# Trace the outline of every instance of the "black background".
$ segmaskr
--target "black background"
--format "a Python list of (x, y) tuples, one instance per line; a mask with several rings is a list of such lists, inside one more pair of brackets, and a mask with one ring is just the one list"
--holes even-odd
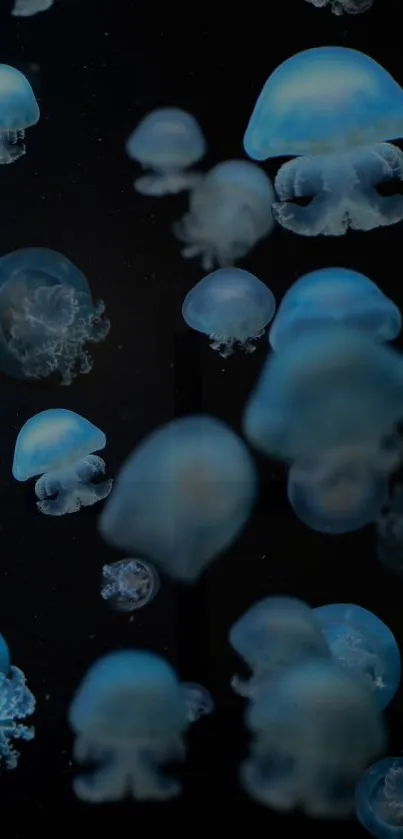
[[(0, 776), (0, 829), (5, 836), (26, 837), (34, 830), (56, 837), (102, 831), (144, 837), (166, 828), (184, 831), (282, 830), (304, 828), (312, 837), (341, 831), (364, 836), (364, 831), (354, 820), (341, 824), (279, 816), (247, 800), (237, 783), (237, 767), (246, 753), (247, 739), (242, 722), (243, 702), (230, 691), (229, 679), (239, 664), (227, 643), (227, 631), (235, 619), (258, 598), (271, 593), (297, 595), (314, 606), (331, 602), (354, 602), (376, 612), (403, 642), (402, 584), (376, 562), (373, 528), (345, 537), (326, 537), (308, 530), (293, 517), (286, 501), (284, 473), (279, 467), (258, 458), (262, 490), (257, 510), (236, 546), (211, 566), (197, 586), (187, 590), (164, 579), (156, 601), (132, 617), (110, 611), (99, 595), (101, 566), (123, 556), (103, 544), (96, 531), (100, 505), (63, 518), (44, 517), (35, 510), (33, 486), (15, 483), (10, 473), (16, 434), (30, 415), (53, 406), (76, 410), (105, 430), (108, 440), (105, 457), (111, 477), (143, 435), (174, 417), (200, 411), (214, 414), (239, 430), (241, 410), (260, 369), (267, 347), (264, 338), (253, 356), (236, 355), (224, 362), (201, 336), (186, 329), (180, 310), (184, 295), (203, 275), (197, 262), (185, 262), (171, 231), (172, 222), (186, 211), (186, 195), (155, 199), (136, 195), (131, 184), (140, 171), (125, 155), (124, 142), (141, 116), (158, 105), (176, 105), (195, 114), (209, 142), (209, 152), (202, 165), (205, 170), (222, 159), (242, 156), (242, 137), (258, 93), (273, 68), (300, 49), (331, 44), (359, 48), (380, 62), (403, 84), (400, 3), (376, 0), (374, 8), (363, 16), (338, 18), (301, 0), (280, 0), (257, 4), (159, 4), (138, 0), (59, 0), (50, 11), (18, 21), (8, 14), (11, 4), (2, 0), (0, 22), (0, 61), (14, 65), (28, 75), (40, 103), (41, 121), (27, 133), (27, 157), (0, 170), (0, 253), (35, 245), (60, 250), (85, 272), (95, 297), (104, 299), (113, 326), (106, 340), (93, 348), (94, 370), (65, 389), (51, 381), (30, 385), (0, 376), (0, 629), (10, 645), (13, 662), (22, 668), (37, 699), (36, 740), (22, 746), (18, 769)], [(71, 735), (65, 717), (72, 694), (91, 662), (103, 653), (119, 647), (146, 647), (167, 657), (183, 680), (201, 681), (214, 693), (216, 714), (199, 722), (191, 732), (182, 799), (165, 805), (140, 805), (135, 802), (95, 807), (77, 802), (72, 793)], [(341, 238), (299, 238), (279, 228), (242, 263), (270, 285), (278, 301), (296, 277), (319, 267), (340, 265), (364, 272), (398, 303), (403, 306), (401, 224), (368, 234), (350, 233)], [(401, 691), (386, 714), (391, 732), (390, 753), (399, 754), (402, 748)], [(273, 176), (280, 162), (272, 160), (265, 168)]]

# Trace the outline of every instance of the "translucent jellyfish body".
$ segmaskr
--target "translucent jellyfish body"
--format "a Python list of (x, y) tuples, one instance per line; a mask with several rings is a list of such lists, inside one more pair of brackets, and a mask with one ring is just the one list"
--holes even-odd
[(182, 313), (185, 321), (192, 328), (209, 336), (211, 348), (217, 350), (224, 358), (232, 354), (235, 348), (240, 347), (247, 353), (255, 350), (254, 342), (262, 336), (265, 328), (272, 318), (275, 310), (275, 299), (270, 289), (250, 272), (236, 268), (228, 268), (215, 271), (205, 277), (187, 294), (182, 307)]
[(54, 0), (15, 0), (13, 8), (11, 12), (12, 15), (18, 17), (29, 17), (48, 9), (53, 5)]
[(375, 523), (377, 534), (377, 556), (381, 563), (397, 574), (403, 575), (403, 485), (397, 484), (393, 489), (384, 509), (377, 518)]
[(110, 329), (110, 322), (104, 315), (105, 307), (103, 300), (93, 303), (89, 286), (85, 276), (62, 254), (46, 248), (28, 248), (12, 252), (0, 259), (0, 368), (7, 374), (20, 379), (32, 380), (44, 378), (54, 373), (60, 374), (62, 385), (69, 385), (79, 373), (88, 373), (92, 368), (92, 359), (85, 348), (87, 343), (96, 343), (104, 340)]
[(23, 141), (26, 129), (37, 123), (40, 116), (39, 108), (31, 86), (23, 74), (13, 67), (0, 63), (0, 164), (11, 164), (27, 152)]
[(181, 784), (177, 779), (164, 774), (164, 764), (184, 758), (184, 736), (188, 723), (184, 693), (173, 669), (161, 657), (145, 651), (125, 650), (110, 653), (94, 663), (85, 676), (74, 697), (69, 710), (69, 723), (77, 738), (74, 745), (74, 758), (79, 763), (92, 763), (96, 765), (95, 772), (80, 775), (74, 780), (73, 789), (80, 799), (95, 803), (119, 800), (130, 795), (139, 800), (167, 800), (181, 793)]
[(313, 659), (288, 669), (246, 708), (246, 722), (253, 736), (249, 757), (241, 767), (241, 780), (246, 791), (259, 802), (280, 811), (284, 811), (300, 808), (312, 817), (343, 817), (353, 809), (355, 784), (365, 767), (385, 746), (386, 733), (380, 712), (370, 694), (363, 685), (331, 660)]
[(373, 764), (365, 771), (359, 780), (356, 790), (356, 816), (366, 830), (378, 839), (399, 839), (403, 834), (403, 757), (388, 757)]
[(184, 694), (187, 713), (187, 719), (189, 724), (192, 724), (197, 721), (202, 716), (210, 715), (214, 709), (214, 703), (210, 692), (201, 684), (193, 682), (186, 682), (181, 685)]
[(373, 4), (374, 0), (308, 0), (306, 1), (312, 3), (315, 7), (322, 8), (328, 5), (333, 13), (339, 16), (343, 14), (359, 14), (368, 10)]
[(364, 275), (353, 270), (337, 267), (332, 267), (309, 273), (299, 278), (286, 293), (279, 307), (269, 333), (269, 341), (276, 353), (292, 340), (294, 336), (328, 326), (344, 326), (362, 331), (378, 341), (390, 341), (395, 339), (400, 332), (402, 322), (400, 310), (390, 299), (386, 297), (378, 286)]
[(21, 740), (30, 741), (35, 737), (35, 729), (27, 726), (20, 721), (33, 714), (36, 704), (35, 698), (27, 686), (24, 674), (18, 667), (11, 665), (9, 649), (4, 639), (0, 634), (0, 768), (3, 764), (6, 769), (15, 769), (18, 764), (19, 753), (12, 745), (12, 740)]
[(370, 690), (381, 710), (386, 708), (393, 698), (400, 684), (401, 670), (400, 654), (395, 637), (389, 628), (374, 614), (360, 606), (349, 604), (329, 604), (312, 610), (321, 628), (334, 659), (353, 674), (358, 676)]
[(93, 424), (75, 412), (64, 409), (49, 409), (35, 415), (28, 420), (21, 429), (16, 441), (12, 471), (13, 477), (19, 481), (26, 481), (41, 474), (35, 485), (35, 492), (38, 499), (37, 508), (44, 514), (57, 516), (78, 511), (84, 506), (91, 506), (109, 495), (112, 487), (112, 479), (96, 483), (104, 474), (106, 466), (103, 460), (91, 453), (105, 448), (106, 442), (105, 434)]
[(358, 51), (342, 47), (321, 47), (300, 52), (281, 64), (268, 79), (257, 101), (244, 138), (245, 150), (252, 159), (259, 160), (280, 156), (300, 156), (281, 167), (274, 183), (279, 201), (273, 204), (273, 214), (282, 226), (301, 235), (343, 235), (349, 226), (354, 229), (365, 230), (396, 223), (403, 218), (403, 197), (398, 195), (382, 197), (376, 188), (381, 184), (396, 179), (403, 180), (403, 152), (384, 141), (403, 137), (403, 91), (390, 75), (375, 61)]
[(275, 197), (271, 182), (263, 170), (248, 161), (238, 160), (230, 160), (219, 164), (211, 169), (190, 194), (189, 203), (189, 211), (182, 219), (174, 225), (174, 232), (178, 239), (186, 244), (181, 254), (186, 258), (200, 257), (203, 269), (210, 272), (217, 263), (220, 267), (229, 266), (245, 256), (259, 241), (270, 233), (274, 226), (272, 207)]
[(152, 601), (158, 592), (160, 584), (158, 572), (150, 563), (139, 559), (129, 558), (120, 560), (112, 564), (103, 566), (102, 573), (102, 580), (101, 597), (109, 602), (118, 612), (131, 612), (148, 604)]
[(198, 173), (185, 171), (191, 166), (198, 162), (206, 153), (206, 143), (197, 121), (192, 115), (178, 108), (162, 108), (153, 111), (145, 116), (129, 137), (126, 144), (126, 150), (129, 157), (137, 161), (145, 168), (153, 170), (153, 174), (142, 176), (134, 182), (135, 190), (146, 195), (160, 196), (193, 188), (201, 177)]
[(250, 515), (257, 491), (257, 478), (254, 464), (245, 445), (225, 424), (209, 416), (190, 416), (175, 420), (150, 434), (131, 454), (118, 475), (113, 492), (100, 517), (100, 530), (106, 541), (117, 547), (151, 559), (167, 574), (186, 583), (194, 583), (208, 563), (236, 539)]
[(0, 673), (7, 676), (9, 671), (11, 662), (9, 648), (4, 638), (0, 633)]

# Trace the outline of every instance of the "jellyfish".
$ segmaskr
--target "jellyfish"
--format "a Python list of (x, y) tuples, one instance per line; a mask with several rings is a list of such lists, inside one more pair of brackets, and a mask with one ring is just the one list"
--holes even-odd
[(131, 612), (148, 604), (154, 599), (159, 589), (160, 583), (158, 572), (151, 563), (139, 559), (127, 558), (108, 565), (104, 565), (102, 571), (102, 580), (101, 597), (109, 602), (118, 612)]
[(129, 137), (126, 144), (126, 150), (129, 157), (139, 162), (143, 168), (151, 169), (153, 173), (138, 178), (134, 183), (136, 191), (145, 195), (160, 196), (193, 188), (201, 178), (199, 173), (185, 171), (203, 157), (206, 151), (206, 143), (196, 119), (190, 114), (178, 108), (161, 108), (153, 111), (144, 117)]
[(192, 724), (197, 721), (202, 716), (210, 715), (214, 709), (214, 703), (210, 692), (201, 684), (193, 682), (182, 683), (181, 687), (184, 693), (185, 701), (187, 712), (187, 719), (189, 724)]
[(27, 726), (19, 721), (33, 714), (36, 704), (35, 698), (27, 686), (24, 673), (17, 667), (11, 664), (9, 649), (5, 639), (0, 634), (0, 766), (4, 765), (6, 769), (14, 769), (18, 766), (19, 753), (11, 744), (13, 740), (21, 740), (30, 741), (35, 737), (35, 728)]
[(263, 170), (248, 161), (240, 160), (230, 160), (221, 163), (211, 169), (190, 194), (189, 203), (189, 211), (173, 228), (176, 237), (186, 245), (181, 254), (186, 258), (201, 257), (201, 263), (204, 270), (211, 271), (216, 264), (221, 267), (231, 266), (251, 251), (258, 242), (269, 234), (274, 229), (274, 220), (272, 214), (272, 205), (275, 199), (275, 194), (270, 180)]
[(258, 802), (279, 811), (290, 811), (298, 807), (311, 817), (344, 817), (353, 809), (355, 784), (368, 762), (380, 753), (386, 743), (386, 733), (381, 714), (368, 690), (332, 660), (314, 658), (303, 662), (285, 670), (273, 684), (269, 684), (246, 709), (246, 723), (253, 737), (248, 758), (241, 767), (240, 776), (245, 791)]
[(116, 481), (115, 488), (101, 515), (100, 532), (107, 542), (123, 550), (149, 558), (170, 576), (185, 583), (194, 583), (206, 565), (233, 543), (249, 518), (257, 494), (257, 476), (253, 461), (245, 445), (224, 423), (210, 416), (194, 415), (175, 420), (151, 433), (136, 447), (123, 466)]
[(78, 688), (69, 708), (69, 723), (77, 738), (74, 745), (74, 758), (79, 763), (93, 763), (97, 767), (94, 772), (80, 775), (74, 780), (73, 789), (78, 798), (93, 803), (119, 800), (129, 795), (139, 800), (167, 800), (181, 794), (180, 781), (164, 773), (164, 764), (184, 758), (185, 750), (183, 737), (188, 724), (184, 693), (174, 671), (166, 661), (153, 653), (141, 650), (128, 649), (110, 653), (97, 660), (90, 668)]
[(384, 140), (403, 138), (403, 91), (397, 83), (378, 63), (359, 51), (343, 47), (321, 47), (306, 50), (291, 57), (278, 67), (268, 79), (257, 101), (244, 137), (244, 147), (249, 157), (258, 161), (281, 156), (291, 156), (295, 159), (284, 164), (276, 176), (275, 185), (278, 201), (273, 204), (274, 218), (287, 229), (304, 236), (328, 235), (335, 236), (344, 235), (349, 227), (356, 230), (367, 230), (397, 223), (403, 218), (403, 197), (398, 195), (382, 196), (378, 188), (396, 179), (403, 180), (403, 152)]
[(14, 5), (11, 14), (17, 17), (30, 17), (40, 12), (48, 10), (53, 4), (54, 0), (14, 0)]
[(79, 373), (88, 374), (92, 368), (92, 361), (85, 344), (103, 341), (110, 329), (110, 321), (104, 316), (105, 304), (101, 301), (93, 303), (89, 286), (85, 276), (62, 254), (46, 248), (28, 248), (12, 252), (0, 259), (0, 369), (8, 375), (25, 380), (42, 379), (54, 373), (60, 374), (62, 385), (69, 385)]
[(365, 829), (378, 839), (396, 839), (403, 836), (403, 756), (385, 758), (371, 765), (362, 775), (357, 784), (355, 797), (357, 818)]
[(383, 510), (381, 510), (375, 522), (377, 537), (377, 556), (380, 562), (388, 568), (399, 575), (403, 574), (403, 488), (402, 484), (398, 484), (392, 488), (392, 492)]
[(300, 277), (285, 294), (269, 331), (269, 341), (273, 349), (278, 352), (297, 335), (319, 328), (323, 329), (327, 326), (344, 326), (365, 332), (376, 341), (385, 342), (394, 340), (400, 333), (402, 322), (400, 310), (390, 299), (386, 297), (377, 285), (364, 275), (353, 270), (337, 267), (333, 267), (312, 272)]
[(338, 16), (345, 14), (359, 14), (368, 10), (373, 4), (374, 0), (308, 0), (306, 1), (312, 3), (315, 7), (322, 8), (328, 5), (333, 13)]
[(112, 479), (96, 482), (104, 475), (106, 467), (104, 461), (91, 453), (105, 448), (106, 442), (105, 434), (93, 424), (75, 412), (64, 409), (51, 409), (40, 412), (28, 419), (19, 432), (16, 442), (12, 470), (13, 477), (18, 481), (24, 482), (35, 476), (42, 476), (36, 481), (35, 490), (38, 510), (47, 515), (57, 516), (77, 512), (84, 506), (90, 506), (107, 497), (112, 490)]
[(10, 670), (11, 661), (9, 649), (7, 643), (1, 633), (0, 635), (0, 674), (7, 676)]
[(206, 276), (187, 294), (182, 307), (182, 313), (185, 321), (192, 328), (209, 336), (211, 348), (218, 351), (222, 357), (226, 358), (238, 347), (249, 353), (255, 350), (255, 343), (264, 333), (264, 329), (272, 318), (275, 310), (275, 299), (270, 289), (250, 272), (236, 268), (218, 269)]
[(25, 76), (15, 68), (4, 64), (0, 64), (0, 164), (11, 164), (27, 152), (23, 140), (25, 136), (25, 130), (38, 122), (40, 115), (39, 108), (31, 86)]

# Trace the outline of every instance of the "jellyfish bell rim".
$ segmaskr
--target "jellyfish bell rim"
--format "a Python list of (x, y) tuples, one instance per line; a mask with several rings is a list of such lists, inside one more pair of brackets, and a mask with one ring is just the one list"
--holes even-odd
[[(357, 818), (361, 824), (367, 831), (378, 839), (382, 839), (386, 836), (401, 836), (401, 828), (396, 825), (391, 825), (377, 817), (372, 807), (372, 797), (375, 792), (377, 787), (384, 781), (389, 771), (396, 765), (403, 771), (403, 757), (400, 755), (383, 758), (369, 766), (363, 773), (358, 781), (355, 792), (355, 809)], [(386, 827), (388, 833), (384, 832)]]

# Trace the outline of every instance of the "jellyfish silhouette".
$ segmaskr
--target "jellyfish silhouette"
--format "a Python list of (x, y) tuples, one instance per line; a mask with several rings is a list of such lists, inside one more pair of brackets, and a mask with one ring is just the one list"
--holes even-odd
[(403, 835), (403, 760), (401, 756), (385, 758), (371, 765), (362, 775), (357, 785), (355, 798), (357, 818), (366, 830), (378, 839), (397, 839)]
[(322, 8), (328, 5), (333, 13), (338, 16), (345, 14), (359, 14), (364, 12), (371, 8), (375, 0), (308, 0), (306, 1), (312, 3), (315, 7)]
[(19, 753), (11, 744), (13, 740), (21, 740), (30, 741), (35, 737), (35, 729), (27, 726), (19, 721), (33, 714), (36, 704), (35, 698), (27, 686), (24, 673), (17, 667), (11, 664), (9, 648), (3, 637), (0, 633), (0, 767), (3, 763), (6, 769), (15, 769), (18, 764)]
[(390, 570), (400, 575), (403, 574), (403, 487), (401, 483), (397, 483), (391, 490), (390, 495), (386, 503), (384, 508), (380, 513), (375, 522), (377, 537), (377, 556), (380, 562)]
[(0, 63), (0, 164), (11, 164), (26, 153), (24, 142), (25, 130), (38, 122), (40, 115), (39, 108), (31, 86), (23, 74), (13, 67)]
[(54, 0), (15, 0), (11, 13), (13, 16), (20, 17), (29, 17), (35, 15), (40, 12), (48, 10), (53, 4)]
[(210, 692), (201, 684), (193, 682), (183, 682), (181, 687), (184, 694), (187, 713), (187, 718), (189, 725), (198, 721), (200, 717), (210, 715), (214, 709), (214, 703)]

